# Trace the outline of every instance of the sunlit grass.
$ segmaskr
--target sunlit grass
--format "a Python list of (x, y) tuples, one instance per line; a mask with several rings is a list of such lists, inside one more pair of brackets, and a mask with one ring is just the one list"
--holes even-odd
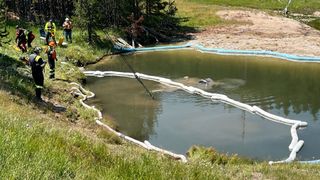
[(182, 23), (182, 25), (194, 27), (204, 27), (208, 26), (217, 25), (223, 23), (223, 19), (222, 21), (216, 14), (216, 11), (220, 9), (216, 6), (214, 5), (203, 5), (196, 3), (181, 1), (177, 1), (178, 13), (176, 14), (180, 17), (186, 18), (186, 21)]
[[(183, 2), (195, 2), (201, 4), (219, 5), (224, 6), (229, 6), (246, 7), (260, 9), (279, 10), (283, 10), (287, 4), (289, 0), (178, 0), (178, 2), (182, 1)], [(298, 13), (309, 14), (319, 10), (320, 6), (320, 2), (317, 0), (293, 0), (291, 5), (289, 7), (289, 11)]]
[[(235, 21), (229, 21), (223, 20), (216, 15), (217, 11), (226, 9), (243, 8), (252, 8), (270, 11), (282, 11), (287, 4), (288, 0), (177, 0), (176, 3), (178, 9), (177, 16), (183, 18), (187, 18), (182, 23), (182, 25), (200, 28), (211, 26), (231, 24), (239, 23)], [(307, 1), (303, 0), (294, 0), (289, 8), (290, 13), (296, 13), (311, 14), (316, 11), (320, 10), (320, 1), (316, 0), (311, 0)]]
[[(29, 100), (34, 94), (33, 80), (25, 73), (20, 74), (18, 68), (29, 70), (17, 59), (21, 56), (27, 56), (31, 53), (23, 54), (14, 48), (14, 42), (0, 49), (0, 169), (0, 179), (320, 179), (320, 165), (313, 165), (292, 164), (271, 166), (266, 162), (260, 162), (244, 159), (234, 155), (230, 156), (219, 153), (211, 149), (193, 147), (189, 152), (190, 161), (185, 164), (158, 153), (152, 153), (124, 141), (104, 129), (97, 127), (94, 122), (95, 112), (82, 107), (75, 97), (71, 96), (68, 81), (80, 81), (84, 75), (71, 63), (89, 64), (109, 51), (107, 43), (91, 46), (82, 38), (84, 34), (75, 29), (74, 36), (74, 42), (66, 48), (57, 48), (59, 61), (57, 63), (56, 77), (64, 81), (51, 81), (46, 79), (45, 86), (45, 96), (53, 96), (48, 100), (67, 107), (65, 112), (57, 113), (48, 108)], [(215, 8), (208, 15), (214, 19), (206, 18), (206, 12), (197, 12), (199, 17), (202, 21), (197, 22), (197, 17), (191, 21), (196, 26), (214, 25), (224, 23), (214, 15)], [(189, 6), (190, 9), (185, 9), (186, 15), (200, 11), (205, 7), (198, 6)], [(33, 46), (44, 46), (42, 42), (37, 38)], [(14, 24), (9, 29), (11, 33), (10, 35), (14, 40)], [(62, 64), (61, 61), (72, 62), (69, 64)], [(37, 34), (37, 28), (30, 28)], [(57, 34), (58, 38), (62, 34), (61, 30)], [(48, 68), (45, 75), (48, 77)], [(101, 38), (104, 34), (100, 32)], [(40, 54), (46, 58), (45, 54)]]

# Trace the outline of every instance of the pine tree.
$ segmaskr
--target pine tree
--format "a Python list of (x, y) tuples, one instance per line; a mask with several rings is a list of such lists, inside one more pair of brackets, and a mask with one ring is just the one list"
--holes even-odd
[(92, 44), (93, 40), (94, 29), (96, 26), (96, 16), (98, 15), (99, 11), (99, 10), (97, 7), (98, 0), (77, 0), (75, 3), (75, 23), (81, 28), (87, 32), (88, 42)]
[(7, 8), (5, 6), (4, 0), (0, 0), (0, 46), (4, 46), (2, 45), (9, 42), (9, 39), (7, 38), (9, 33), (8, 32), (6, 29), (6, 16)]

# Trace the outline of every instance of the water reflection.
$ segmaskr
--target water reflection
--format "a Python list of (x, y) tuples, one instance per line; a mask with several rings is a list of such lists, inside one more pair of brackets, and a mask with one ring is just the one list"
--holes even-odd
[[(316, 63), (301, 63), (278, 60), (272, 58), (260, 57), (228, 56), (221, 56), (210, 54), (204, 54), (192, 51), (171, 51), (169, 52), (156, 52), (141, 54), (137, 54), (127, 57), (131, 64), (135, 67), (136, 71), (153, 75), (158, 75), (171, 78), (181, 78), (185, 76), (200, 78), (211, 78), (215, 81), (224, 83), (224, 85), (214, 87), (213, 91), (226, 93), (230, 96), (239, 96), (239, 100), (261, 106), (266, 110), (282, 108), (285, 115), (309, 111), (313, 114), (314, 120), (318, 119), (317, 115), (320, 107), (320, 99), (315, 97), (320, 97), (320, 82), (317, 77), (320, 77), (320, 65)], [(91, 67), (92, 69), (107, 70), (129, 71), (127, 67), (122, 63), (118, 57), (114, 57), (111, 59), (107, 59), (103, 62)], [(290, 106), (293, 106), (293, 111), (290, 111)]]
[[(115, 120), (115, 124), (118, 126), (120, 131), (133, 137), (137, 139), (144, 140), (149, 139), (150, 135), (154, 134), (153, 130), (156, 122), (156, 117), (158, 113), (161, 113), (161, 106), (159, 106), (159, 101), (155, 101), (148, 97), (143, 90), (143, 88), (141, 92), (141, 88), (140, 84), (131, 79), (119, 78), (115, 80), (111, 79), (100, 79), (88, 78), (89, 85), (94, 81), (99, 87), (95, 92), (97, 97), (91, 102), (94, 104), (98, 104), (103, 110), (103, 112), (108, 112), (111, 118)], [(146, 81), (146, 85), (147, 85), (152, 87), (152, 83)], [(109, 105), (113, 103), (116, 105)], [(153, 86), (157, 86), (154, 83)]]
[[(184, 152), (193, 144), (214, 145), (217, 149), (228, 152), (233, 152), (252, 157), (275, 158), (285, 158), (288, 154), (287, 146), (290, 142), (289, 128), (263, 120), (250, 114), (222, 104), (215, 104), (200, 97), (188, 95), (173, 89), (168, 89), (152, 82), (145, 81), (150, 89), (157, 90), (157, 101), (152, 101), (145, 93), (138, 83), (131, 80), (120, 78), (113, 79), (106, 78), (102, 79), (90, 78), (88, 86), (98, 95), (97, 99), (105, 111), (112, 115), (119, 125), (121, 130), (127, 134), (142, 140), (148, 139), (157, 144), (179, 152)], [(317, 120), (319, 116), (320, 96), (320, 65), (312, 63), (301, 63), (291, 62), (269, 58), (234, 56), (221, 56), (190, 51), (171, 51), (169, 52), (156, 52), (127, 56), (128, 60), (138, 72), (154, 75), (167, 77), (191, 85), (197, 85), (198, 79), (211, 78), (214, 82), (207, 91), (225, 94), (234, 99), (252, 105), (256, 105), (269, 112), (285, 117), (307, 121), (309, 125), (308, 129), (298, 132), (305, 141), (305, 147), (299, 154), (306, 159), (311, 159), (320, 155), (316, 149), (320, 148), (320, 142), (310, 140), (318, 136), (320, 125)], [(106, 70), (129, 71), (118, 57), (112, 57), (92, 66), (91, 69)], [(261, 147), (258, 151), (254, 146)], [(117, 106), (110, 105), (118, 103)], [(189, 77), (186, 81), (185, 76)], [(250, 150), (250, 147), (256, 150)]]

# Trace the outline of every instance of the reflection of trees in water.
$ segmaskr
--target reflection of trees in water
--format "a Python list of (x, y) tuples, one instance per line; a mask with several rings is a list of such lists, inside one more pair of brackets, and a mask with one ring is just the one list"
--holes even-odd
[[(181, 58), (161, 57), (164, 59), (171, 59), (167, 61), (157, 61), (156, 65), (149, 61), (150, 64), (146, 67), (141, 68), (142, 71), (152, 72), (156, 72), (160, 74), (174, 74), (175, 77), (182, 77), (186, 75), (193, 77), (205, 78), (209, 77), (214, 80), (218, 80), (226, 78), (239, 79), (245, 80), (246, 84), (236, 89), (223, 90), (227, 92), (229, 91), (248, 97), (245, 99), (250, 99), (254, 98), (257, 101), (252, 103), (258, 105), (266, 110), (279, 109), (283, 109), (284, 115), (289, 115), (290, 112), (298, 114), (302, 112), (310, 112), (316, 120), (320, 107), (320, 83), (319, 79), (320, 75), (320, 68), (319, 64), (311, 63), (304, 63), (290, 62), (283, 60), (273, 60), (269, 58), (236, 56), (215, 56), (211, 54), (203, 54), (195, 56), (191, 56), (187, 52), (185, 56), (180, 54)], [(140, 64), (146, 65), (146, 61)], [(140, 67), (137, 63), (136, 67)]]
[[(168, 77), (173, 79), (186, 76), (200, 78), (211, 78), (215, 81), (228, 78), (245, 80), (245, 84), (234, 89), (213, 89), (213, 92), (220, 93), (224, 93), (230, 97), (252, 105), (256, 105), (267, 111), (274, 109), (282, 110), (285, 115), (292, 113), (298, 114), (302, 112), (311, 113), (316, 120), (320, 107), (320, 82), (318, 79), (320, 76), (320, 65), (312, 63), (304, 63), (290, 62), (282, 60), (273, 60), (269, 58), (237, 56), (219, 56), (211, 54), (203, 54), (191, 51), (175, 51), (173, 52), (157, 52), (142, 54), (136, 54), (128, 58), (136, 71), (148, 74)], [(135, 137), (143, 140), (148, 138), (150, 134), (153, 134), (157, 112), (161, 110), (158, 105), (137, 108), (137, 113), (125, 117), (132, 117), (132, 121), (124, 122), (126, 129), (136, 129), (130, 133)], [(106, 65), (100, 69), (110, 69), (122, 71), (127, 71), (127, 67), (117, 60)], [(117, 92), (112, 93), (117, 95)]]
[[(140, 140), (148, 140), (150, 135), (154, 134), (154, 130), (156, 119), (157, 114), (161, 111), (161, 107), (158, 100), (153, 100), (146, 94), (144, 90), (141, 86), (135, 79), (121, 78), (89, 78), (87, 86), (96, 94), (96, 101), (98, 102), (93, 102), (101, 105), (103, 112), (109, 115), (113, 119), (115, 124), (121, 132), (127, 135)], [(147, 87), (151, 89), (155, 85), (147, 81), (145, 83)]]
[[(130, 136), (139, 140), (149, 140), (150, 135), (154, 134), (154, 129), (156, 122), (157, 118), (157, 114), (161, 111), (161, 108), (159, 100), (152, 100), (148, 95), (143, 92), (140, 92), (141, 88), (137, 83), (133, 81), (133, 86), (135, 86), (134, 90), (126, 89), (129, 91), (129, 95), (125, 95), (125, 99), (123, 96), (126, 92), (112, 100), (118, 111), (111, 110), (109, 111), (114, 113), (114, 117), (119, 126), (121, 131)], [(123, 102), (119, 103), (119, 100)]]
[(143, 109), (139, 115), (141, 117), (137, 118), (141, 120), (142, 121), (137, 122), (136, 127), (138, 131), (139, 129), (139, 134), (135, 134), (134, 137), (140, 140), (149, 140), (149, 137), (154, 134), (154, 129), (157, 119), (157, 114), (161, 111), (161, 107), (159, 107), (160, 104), (158, 100), (156, 100), (151, 107), (147, 105), (142, 107)]
[(120, 108), (123, 110), (121, 112), (114, 114), (114, 118), (119, 126), (121, 131), (130, 136), (136, 139), (141, 140), (148, 140), (150, 136), (154, 134), (154, 129), (156, 122), (157, 118), (157, 114), (161, 111), (161, 107), (159, 107), (159, 103), (160, 102), (156, 101), (149, 103), (149, 102), (145, 104), (143, 102), (137, 103), (136, 104), (130, 100), (126, 100), (130, 103), (120, 104)]
[(286, 62), (280, 66), (275, 63), (273, 64), (267, 64), (268, 66), (260, 67), (262, 66), (248, 67), (247, 84), (231, 93), (241, 93), (241, 100), (260, 107), (266, 110), (278, 109), (282, 109), (285, 115), (292, 113), (298, 114), (302, 112), (310, 112), (316, 121), (318, 119), (317, 114), (320, 108), (320, 82), (317, 78), (320, 74), (319, 67), (312, 67), (319, 64), (305, 64)]

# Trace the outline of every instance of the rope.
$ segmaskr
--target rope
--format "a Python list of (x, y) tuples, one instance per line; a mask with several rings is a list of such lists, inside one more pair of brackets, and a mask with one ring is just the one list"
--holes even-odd
[(120, 56), (121, 58), (124, 62), (129, 68), (134, 75), (134, 76), (137, 80), (143, 87), (145, 90), (153, 100), (155, 99), (153, 95), (148, 89), (145, 85), (141, 80), (139, 77), (140, 76), (137, 76), (136, 72), (126, 59), (121, 54)]
[(288, 8), (291, 3), (292, 0), (289, 0), (287, 5), (286, 6), (283, 11), (285, 15), (288, 13)]

